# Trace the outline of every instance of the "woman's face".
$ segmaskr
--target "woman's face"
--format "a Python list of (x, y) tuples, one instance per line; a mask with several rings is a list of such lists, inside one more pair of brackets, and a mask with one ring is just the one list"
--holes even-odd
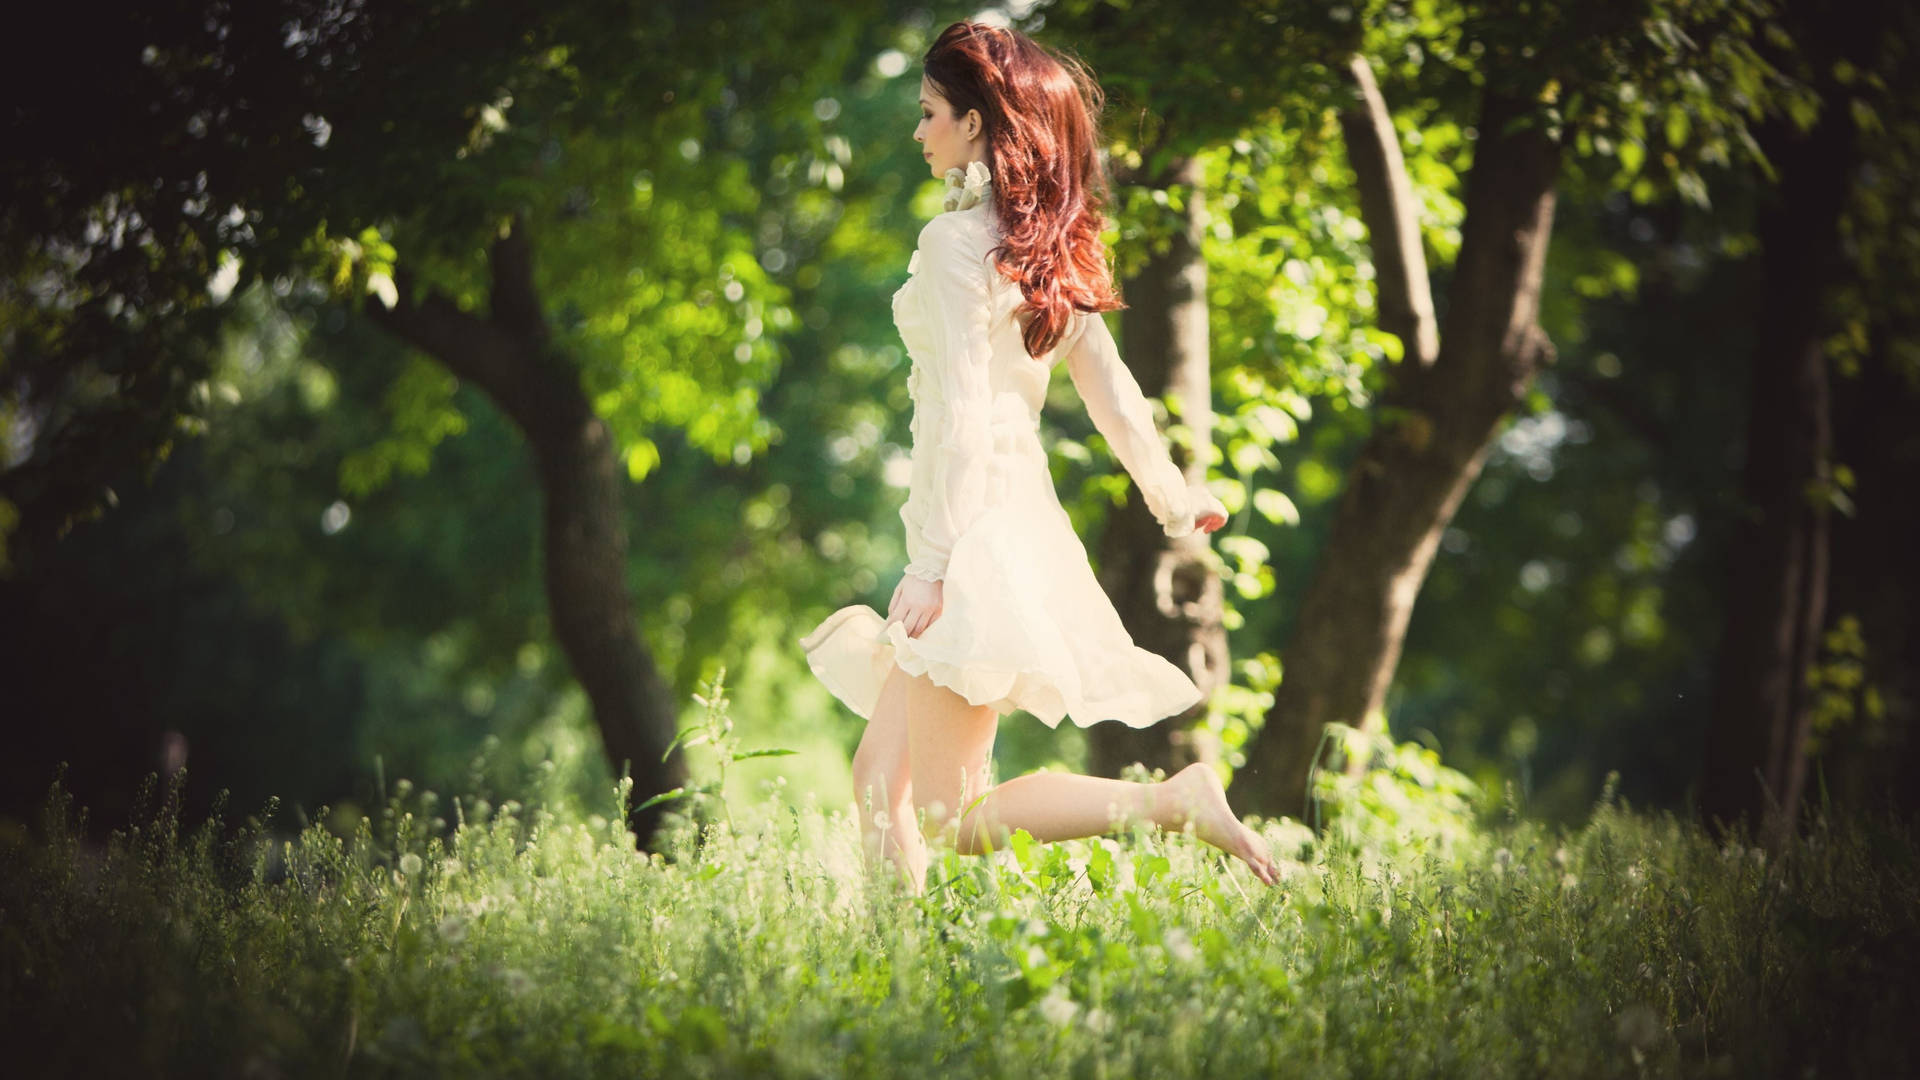
[(981, 160), (986, 140), (982, 137), (983, 127), (978, 110), (970, 109), (964, 117), (955, 117), (948, 101), (923, 77), (920, 90), (921, 120), (915, 131), (914, 138), (923, 144), (923, 158), (928, 161), (932, 176), (942, 178), (950, 167), (964, 170), (971, 161)]

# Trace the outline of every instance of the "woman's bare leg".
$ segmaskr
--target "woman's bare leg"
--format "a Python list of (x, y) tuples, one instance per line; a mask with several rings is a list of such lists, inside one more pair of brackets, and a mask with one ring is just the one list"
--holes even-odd
[(907, 705), (913, 804), (927, 811), (926, 827), (965, 854), (981, 854), (991, 844), (1002, 848), (1012, 830), (1020, 827), (1042, 842), (1100, 835), (1139, 820), (1176, 832), (1191, 823), (1198, 838), (1246, 861), (1256, 876), (1269, 885), (1278, 881), (1278, 867), (1262, 839), (1231, 811), (1217, 775), (1206, 763), (1194, 763), (1162, 783), (1146, 784), (1074, 774), (1038, 773), (1015, 778), (987, 790), (988, 764), (999, 717), (989, 706), (970, 706), (962, 696), (922, 676), (907, 679)]
[(978, 854), (990, 843), (999, 848), (1014, 828), (1024, 829), (1040, 842), (1099, 835), (1138, 821), (1179, 832), (1191, 823), (1198, 838), (1246, 862), (1255, 876), (1270, 886), (1279, 880), (1279, 867), (1263, 839), (1232, 812), (1217, 773), (1205, 762), (1196, 762), (1160, 783), (1140, 783), (1066, 773), (1034, 773), (1008, 780), (993, 788), (967, 818), (959, 839), (961, 853)]
[(922, 892), (929, 855), (916, 818), (908, 756), (907, 677), (896, 665), (886, 680), (853, 759), (856, 807), (862, 834), (864, 855), (869, 871), (876, 872), (889, 861), (912, 891)]
[(926, 815), (922, 826), (927, 837), (940, 839), (944, 846), (953, 847), (956, 824), (965, 808), (988, 790), (992, 749), (1000, 718), (990, 705), (971, 705), (959, 694), (923, 676), (904, 676), (896, 667), (904, 682), (910, 764), (913, 779), (912, 804)]

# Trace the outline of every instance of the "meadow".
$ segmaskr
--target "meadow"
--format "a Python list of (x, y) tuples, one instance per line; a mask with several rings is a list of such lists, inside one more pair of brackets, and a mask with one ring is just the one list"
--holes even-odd
[(756, 801), (710, 813), (684, 801), (662, 850), (640, 854), (618, 819), (625, 779), (598, 812), (558, 812), (542, 802), (441, 796), (402, 780), (344, 837), (319, 821), (276, 835), (274, 803), (237, 824), (179, 821), (179, 774), (143, 789), (141, 810), (100, 849), (83, 842), (85, 816), (55, 781), (38, 826), (6, 836), (0, 855), (0, 998), (14, 1076), (484, 1076), (875, 1077), (908, 1075), (1121, 1077), (1912, 1076), (1920, 900), (1912, 832), (1886, 819), (1815, 817), (1801, 839), (1775, 854), (1603, 796), (1579, 828), (1547, 828), (1439, 763), (1428, 749), (1383, 744), (1368, 775), (1324, 777), (1321, 829), (1270, 820), (1259, 828), (1290, 861), (1286, 881), (1270, 890), (1191, 836), (1146, 830), (1041, 846), (1020, 833), (991, 856), (937, 858), (924, 897), (862, 871), (853, 809), (785, 799), (777, 781)]

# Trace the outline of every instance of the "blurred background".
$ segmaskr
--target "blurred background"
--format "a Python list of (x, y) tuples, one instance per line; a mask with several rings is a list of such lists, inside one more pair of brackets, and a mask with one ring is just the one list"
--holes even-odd
[(516, 793), (550, 760), (565, 792), (594, 805), (624, 769), (641, 798), (715, 774), (701, 749), (664, 751), (721, 669), (741, 747), (794, 749), (727, 769), (727, 796), (851, 800), (850, 756), (864, 726), (811, 676), (796, 640), (842, 604), (885, 606), (900, 572), (910, 405), (889, 300), (941, 195), (914, 142), (922, 54), (955, 18), (1016, 26), (1088, 62), (1107, 93), (1108, 237), (1128, 310), (1109, 317), (1143, 390), (1163, 401), (1175, 457), (1234, 513), (1206, 545), (1161, 538), (1062, 374), (1053, 383), (1044, 430), (1060, 495), (1136, 640), (1193, 671), (1209, 702), (1142, 734), (1003, 719), (997, 773), (1218, 761), (1239, 809), (1296, 815), (1324, 723), (1337, 720), (1422, 746), (1541, 819), (1579, 820), (1613, 771), (1630, 803), (1755, 821), (1783, 803), (1914, 809), (1915, 587), (1920, 213), (1913, 11), (1872, 1), (1828, 17), (1807, 3), (1474, 4), (1453, 2), (1020, 4), (984, 9), (885, 3), (154, 2), (61, 4), (4, 47), (6, 152), (0, 170), (0, 819), (29, 827), (59, 767), (99, 832), (123, 823), (143, 775), (186, 769), (188, 809), (262, 807), (349, 828), (396, 776), (439, 791)]

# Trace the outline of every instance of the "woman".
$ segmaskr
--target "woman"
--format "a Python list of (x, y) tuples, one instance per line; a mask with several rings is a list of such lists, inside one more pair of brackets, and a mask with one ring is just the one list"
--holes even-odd
[(914, 403), (911, 490), (901, 511), (909, 560), (884, 619), (864, 604), (839, 609), (800, 641), (815, 675), (869, 724), (852, 763), (867, 856), (892, 859), (913, 891), (923, 890), (930, 838), (978, 855), (1022, 827), (1041, 842), (1098, 835), (1137, 819), (1173, 830), (1192, 824), (1198, 837), (1246, 861), (1260, 880), (1273, 885), (1278, 869), (1261, 838), (1232, 813), (1214, 769), (1198, 762), (1153, 785), (1058, 773), (1029, 774), (987, 789), (989, 761), (1000, 715), (1021, 708), (1053, 727), (1066, 715), (1083, 728), (1109, 718), (1137, 728), (1186, 711), (1204, 696), (1181, 669), (1133, 643), (1097, 580), (1055, 492), (1037, 430), (1052, 366), (1063, 358), (1088, 411), (1169, 537), (1215, 531), (1228, 519), (1223, 505), (1175, 467), (1099, 312), (1118, 308), (1100, 238), (1105, 187), (1095, 122), (1105, 98), (1083, 67), (1008, 29), (961, 21), (946, 28), (925, 55), (917, 139), (933, 176), (947, 179), (946, 209), (925, 226), (892, 310), (912, 365), (906, 382)]

